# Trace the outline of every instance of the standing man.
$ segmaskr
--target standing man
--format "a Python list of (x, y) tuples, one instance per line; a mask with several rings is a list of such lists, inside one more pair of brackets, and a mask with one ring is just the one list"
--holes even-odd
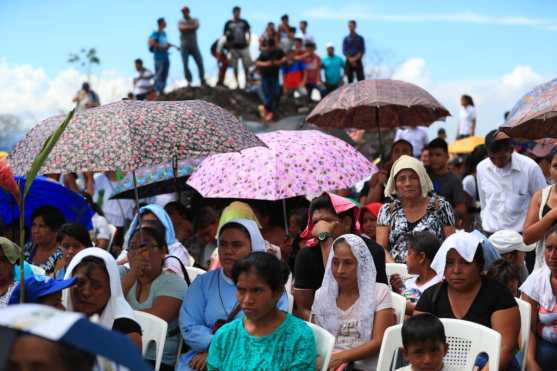
[(304, 46), (306, 46), (306, 44), (311, 43), (316, 44), (314, 37), (307, 32), (308, 22), (305, 20), (303, 20), (299, 22), (300, 35)]
[(307, 95), (308, 103), (312, 101), (311, 97), (313, 90), (318, 90), (321, 99), (324, 94), (324, 92), (322, 88), (323, 84), (321, 80), (321, 59), (315, 52), (316, 47), (315, 43), (309, 41), (305, 44), (306, 48), (306, 52), (303, 59), (306, 71), (306, 77), (305, 86), (307, 91)]
[(158, 29), (151, 34), (148, 41), (149, 49), (154, 55), (155, 75), (155, 90), (159, 95), (163, 93), (166, 85), (166, 81), (168, 77), (170, 63), (168, 50), (171, 46), (164, 31), (167, 25), (164, 18), (157, 19)]
[(514, 152), (511, 141), (504, 133), (494, 130), (487, 134), (485, 141), (487, 149), (488, 158), (479, 163), (477, 167), (477, 185), (481, 207), (482, 228), (488, 235), (507, 228), (522, 233), (529, 202), (535, 192), (545, 187), (547, 183), (543, 174), (536, 162), (526, 156)]
[(364, 73), (362, 59), (365, 52), (365, 42), (363, 37), (356, 33), (356, 21), (351, 19), (348, 23), (349, 35), (344, 38), (343, 43), (343, 53), (346, 58), (346, 74), (348, 78), (348, 82), (350, 83), (354, 81), (354, 72), (358, 81), (364, 80)]
[(249, 78), (249, 69), (252, 63), (249, 47), (251, 37), (250, 26), (248, 22), (240, 17), (241, 11), (240, 7), (237, 6), (233, 8), (233, 19), (226, 22), (224, 29), (224, 34), (227, 38), (227, 42), (230, 48), (230, 64), (232, 65), (237, 85), (239, 88), (238, 69), (238, 59), (242, 59), (243, 67), (247, 86)]
[(148, 96), (148, 95), (154, 91), (153, 74), (151, 71), (144, 67), (143, 61), (140, 59), (135, 59), (135, 68), (138, 74), (133, 80), (134, 85), (133, 92), (135, 99), (140, 100), (145, 100)]
[(322, 67), (324, 71), (325, 83), (325, 95), (338, 88), (342, 84), (344, 73), (345, 63), (343, 59), (339, 56), (334, 53), (334, 45), (330, 42), (326, 44), (327, 55), (322, 61)]
[(201, 85), (206, 85), (204, 74), (204, 69), (202, 57), (198, 46), (196, 33), (199, 26), (199, 22), (197, 18), (191, 18), (189, 7), (185, 6), (182, 9), (183, 18), (178, 23), (178, 27), (180, 32), (181, 48), (181, 52), (184, 68), (185, 77), (190, 86), (192, 82), (192, 75), (188, 65), (190, 55), (192, 56), (197, 66)]
[(279, 79), (279, 72), (281, 64), (285, 62), (285, 55), (282, 49), (276, 47), (274, 38), (267, 40), (267, 45), (266, 49), (262, 51), (257, 60), (256, 64), (261, 76), (261, 84), (264, 100), (264, 105), (259, 108), (262, 118), (267, 122), (272, 122), (274, 113), (278, 107), (279, 99), (280, 101), (281, 89)]

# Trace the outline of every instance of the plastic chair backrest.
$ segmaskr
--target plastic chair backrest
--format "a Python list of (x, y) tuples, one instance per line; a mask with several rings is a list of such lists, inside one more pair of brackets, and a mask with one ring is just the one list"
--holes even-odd
[(408, 270), (406, 264), (398, 263), (386, 263), (386, 271), (387, 281), (390, 288), (390, 276), (395, 275), (393, 274), (398, 274), (400, 275), (402, 280), (404, 281), (408, 276)]
[[(444, 326), (449, 346), (448, 352), (444, 359), (444, 365), (446, 370), (472, 370), (477, 355), (483, 352), (487, 353), (489, 357), (489, 366), (490, 370), (498, 370), (501, 340), (501, 335), (496, 331), (481, 325), (467, 321), (455, 319), (441, 319)], [(402, 324), (390, 327), (386, 330), (384, 334), (377, 365), (377, 370), (394, 370), (395, 362), (397, 358), (398, 352), (402, 345), (401, 330)]]
[(285, 293), (287, 293), (288, 301), (288, 312), (291, 313), (292, 313), (294, 305), (294, 298), (292, 294), (288, 292)]
[(530, 303), (520, 299), (516, 298), (517, 303), (519, 308), (521, 321), (520, 337), (519, 350), (520, 350), (522, 359), (520, 360), (521, 364), (521, 370), (524, 371), (526, 363), (526, 356), (528, 352), (528, 345), (530, 333), (531, 319), (531, 307)]
[(204, 270), (196, 267), (192, 267), (188, 266), (185, 268), (188, 274), (191, 283), (192, 282), (193, 282), (197, 276), (201, 274), (206, 273)]
[(143, 355), (145, 355), (150, 343), (154, 341), (156, 348), (156, 352), (155, 371), (159, 370), (162, 359), (164, 347), (166, 339), (168, 325), (167, 322), (152, 314), (140, 311), (134, 311), (135, 317), (142, 330), (142, 345)]
[(392, 303), (393, 307), (396, 317), (396, 323), (398, 324), (402, 324), (404, 320), (407, 302), (405, 297), (396, 293), (392, 292), (391, 293)]
[(326, 371), (328, 368), (331, 356), (335, 343), (335, 337), (326, 330), (310, 322), (305, 322), (312, 330), (315, 340), (317, 353), (321, 359), (321, 371)]

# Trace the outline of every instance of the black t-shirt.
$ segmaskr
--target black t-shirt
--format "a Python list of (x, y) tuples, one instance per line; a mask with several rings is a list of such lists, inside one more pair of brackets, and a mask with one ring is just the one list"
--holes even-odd
[[(461, 319), (476, 323), (491, 328), (491, 317), (494, 312), (501, 310), (517, 307), (516, 301), (509, 289), (496, 281), (486, 277), (482, 277), (482, 283), (479, 291), (477, 295), (465, 316)], [(429, 288), (423, 293), (415, 307), (415, 311), (430, 313), (440, 318), (456, 318), (451, 308), (448, 296), (448, 286), (445, 280)]]
[(227, 37), (227, 40), (230, 44), (232, 48), (239, 49), (243, 49), (248, 46), (248, 42), (246, 37), (246, 33), (250, 31), (250, 25), (246, 20), (242, 19), (236, 20), (230, 20), (226, 22), (224, 29), (224, 33)]
[[(257, 60), (262, 62), (271, 61), (278, 61), (282, 59), (285, 55), (282, 49), (274, 49), (270, 51), (262, 51), (259, 56)], [(265, 67), (260, 67), (259, 70), (262, 77), (274, 78), (278, 79), (279, 75), (280, 66), (278, 64), (277, 66)]]
[[(300, 289), (311, 289), (316, 290), (321, 287), (325, 271), (322, 252), (320, 247), (307, 247), (300, 250), (296, 257), (294, 274), (294, 287)], [(376, 269), (376, 282), (387, 284), (387, 279), (385, 267), (385, 253), (383, 248), (375, 242), (367, 238), (361, 237), (366, 243), (371, 253)]]
[(454, 208), (457, 204), (465, 202), (465, 194), (464, 194), (462, 182), (457, 176), (450, 172), (446, 174), (442, 175), (436, 175), (430, 170), (428, 173), (433, 184), (434, 189), (435, 193), (445, 198), (451, 205)]
[(132, 333), (137, 333), (141, 335), (143, 333), (139, 324), (133, 320), (128, 318), (117, 318), (119, 319), (115, 319), (113, 325), (112, 330), (114, 330), (126, 335)]

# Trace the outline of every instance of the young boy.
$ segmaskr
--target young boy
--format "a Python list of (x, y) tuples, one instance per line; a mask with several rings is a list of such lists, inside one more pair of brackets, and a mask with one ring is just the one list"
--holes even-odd
[(461, 219), (466, 215), (465, 199), (465, 195), (463, 190), (462, 181), (454, 174), (449, 171), (448, 164), (449, 160), (448, 145), (443, 139), (437, 138), (430, 142), (427, 147), (429, 154), (429, 164), (428, 173), (433, 184), (435, 193), (445, 198), (453, 207), (456, 213)]
[(408, 251), (406, 262), (409, 274), (418, 276), (410, 278), (403, 282), (400, 276), (396, 274), (390, 277), (391, 286), (394, 291), (406, 297), (407, 301), (406, 312), (407, 315), (412, 315), (415, 305), (425, 290), (442, 280), (430, 266), (432, 261), (440, 247), (440, 242), (433, 234), (427, 231), (420, 232), (415, 232), (409, 236)]
[(527, 253), (533, 251), (537, 245), (534, 244), (530, 245), (526, 245), (523, 241), (521, 234), (513, 230), (501, 230), (494, 233), (489, 237), (489, 241), (498, 251), (501, 255), (501, 257), (512, 264), (518, 271), (520, 280), (519, 285), (523, 283), (528, 276), (528, 272), (525, 261)]
[(444, 371), (443, 359), (448, 350), (444, 328), (442, 323), (436, 316), (426, 313), (415, 316), (411, 317), (404, 322), (401, 330), (403, 346), (403, 353), (410, 365), (399, 369), (397, 371)]

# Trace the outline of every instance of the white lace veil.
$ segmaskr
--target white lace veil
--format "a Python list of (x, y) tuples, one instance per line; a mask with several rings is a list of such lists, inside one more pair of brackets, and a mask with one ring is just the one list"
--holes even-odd
[(372, 256), (366, 244), (361, 237), (351, 234), (346, 234), (337, 238), (333, 243), (328, 259), (323, 281), (321, 288), (317, 290), (314, 302), (312, 308), (312, 314), (318, 323), (329, 332), (336, 336), (338, 328), (338, 320), (340, 313), (336, 303), (339, 291), (338, 284), (332, 273), (332, 261), (334, 254), (334, 247), (340, 242), (345, 241), (351, 248), (351, 250), (357, 261), (357, 277), (359, 293), (359, 298), (354, 305), (358, 306), (354, 312), (359, 315), (358, 322), (359, 332), (363, 339), (371, 339), (373, 323), (373, 319), (376, 306), (376, 296), (375, 292), (376, 284), (376, 270)]

